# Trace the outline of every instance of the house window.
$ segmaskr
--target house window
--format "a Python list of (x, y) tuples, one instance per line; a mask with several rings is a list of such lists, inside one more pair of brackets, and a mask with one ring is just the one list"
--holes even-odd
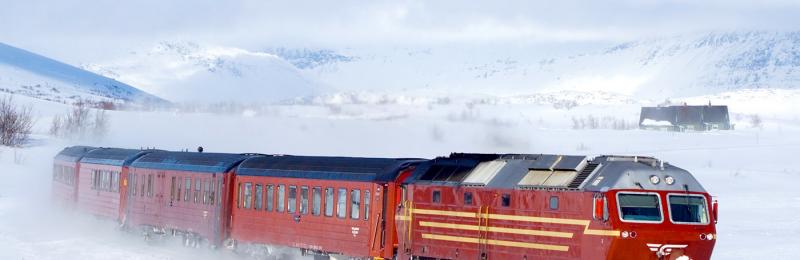
[(549, 202), (549, 208), (552, 210), (557, 210), (559, 206), (559, 198), (556, 196), (551, 196)]
[(473, 194), (470, 192), (465, 192), (464, 195), (464, 205), (472, 205), (473, 203)]
[(308, 187), (306, 186), (302, 186), (300, 196), (301, 194), (300, 207), (300, 213), (306, 215), (304, 214), (308, 214), (308, 203), (309, 205), (308, 196)]
[(266, 197), (267, 195), (266, 201), (266, 205), (265, 210), (267, 211), (271, 211), (273, 210), (274, 196), (274, 186), (271, 184), (270, 184), (266, 186)]
[(325, 211), (325, 216), (329, 217), (333, 216), (334, 200), (334, 189), (331, 187), (327, 187), (325, 191), (325, 201), (324, 205)]
[(316, 216), (320, 215), (321, 209), (321, 187), (314, 187), (312, 193), (312, 215)]
[(282, 184), (278, 186), (278, 193), (277, 212), (283, 212), (285, 207), (285, 185)]
[(368, 220), (370, 211), (370, 192), (369, 190), (365, 190), (364, 193), (364, 207), (365, 211), (364, 216), (364, 220)]
[(297, 187), (293, 185), (292, 184), (289, 188), (287, 211), (287, 213), (295, 213), (297, 200)]
[(432, 202), (435, 203), (440, 203), (441, 201), (441, 192), (437, 190), (438, 191), (433, 191), (432, 198)]
[(262, 207), (263, 193), (261, 184), (255, 184), (255, 198), (254, 207), (252, 207), (256, 210), (260, 210)]
[(360, 197), (360, 190), (358, 189), (353, 189), (350, 194), (351, 200), (351, 219), (359, 219), (360, 209), (361, 204)]
[(345, 218), (346, 214), (346, 210), (347, 200), (346, 198), (347, 194), (347, 189), (343, 188), (339, 188), (338, 190), (337, 205), (337, 217), (340, 218)]
[(511, 204), (511, 198), (510, 194), (502, 194), (501, 198), (501, 202), (503, 207), (509, 207)]

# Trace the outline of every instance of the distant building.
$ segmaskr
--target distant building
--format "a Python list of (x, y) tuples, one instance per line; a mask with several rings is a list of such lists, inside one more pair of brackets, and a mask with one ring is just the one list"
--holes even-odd
[(680, 105), (682, 106), (646, 107), (642, 107), (640, 117), (639, 125), (641, 129), (676, 131), (705, 131), (718, 129), (719, 130), (732, 130), (733, 128), (730, 122), (728, 110), (727, 106), (714, 106), (710, 105), (704, 106), (696, 106)]

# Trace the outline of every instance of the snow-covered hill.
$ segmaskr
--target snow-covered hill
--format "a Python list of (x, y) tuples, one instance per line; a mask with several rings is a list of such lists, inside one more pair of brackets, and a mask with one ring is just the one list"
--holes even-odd
[(713, 94), (744, 89), (800, 89), (800, 32), (713, 32), (634, 41), (567, 55), (549, 55), (533, 47), (486, 46), (429, 48), (346, 49), (338, 50), (344, 57), (356, 57), (345, 62), (335, 62), (305, 69), (329, 85), (350, 90), (373, 89), (442, 89), (460, 93), (523, 94), (564, 91), (608, 92), (646, 98), (682, 97)]
[(119, 78), (172, 101), (203, 102), (239, 101), (244, 102), (270, 102), (300, 96), (313, 95), (318, 88), (316, 83), (287, 61), (273, 54), (256, 51), (250, 51), (238, 48), (206, 46), (190, 42), (162, 42), (145, 51), (135, 51), (111, 61), (84, 65), (83, 67), (98, 73)]
[(140, 90), (128, 84), (103, 76), (12, 46), (0, 43), (0, 92), (24, 95), (62, 103), (73, 103), (80, 100), (145, 103), (162, 103), (164, 100)]

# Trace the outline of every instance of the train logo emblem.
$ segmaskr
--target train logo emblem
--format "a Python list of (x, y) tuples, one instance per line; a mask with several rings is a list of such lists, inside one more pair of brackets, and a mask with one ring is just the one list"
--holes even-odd
[(657, 256), (661, 257), (665, 256), (670, 255), (673, 249), (682, 249), (687, 247), (688, 245), (667, 244), (661, 245), (663, 244), (652, 244), (648, 243), (647, 245), (652, 252), (656, 252)]

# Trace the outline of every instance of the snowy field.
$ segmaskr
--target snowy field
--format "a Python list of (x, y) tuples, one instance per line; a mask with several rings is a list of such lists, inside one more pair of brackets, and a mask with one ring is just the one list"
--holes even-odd
[[(615, 130), (602, 124), (598, 129), (574, 129), (574, 120), (598, 118), (602, 121), (616, 121), (623, 125), (638, 122), (638, 104), (584, 104), (571, 109), (557, 109), (550, 105), (508, 102), (493, 104), (466, 104), (461, 101), (377, 104), (337, 104), (279, 105), (227, 113), (145, 112), (111, 112), (110, 134), (101, 140), (67, 141), (52, 138), (46, 135), (52, 115), (66, 112), (67, 107), (22, 98), (17, 100), (32, 103), (38, 119), (31, 145), (23, 148), (1, 148), (0, 160), (0, 259), (244, 259), (224, 251), (193, 250), (170, 244), (149, 244), (136, 235), (120, 232), (114, 223), (73, 212), (65, 212), (49, 202), (51, 159), (64, 146), (76, 144), (133, 148), (146, 147), (175, 150), (203, 147), (209, 152), (250, 152), (283, 154), (405, 157), (431, 157), (447, 155), (452, 152), (585, 154), (590, 155), (615, 154), (655, 156), (692, 172), (720, 204), (720, 219), (714, 259), (797, 259), (800, 230), (800, 194), (794, 181), (800, 174), (800, 160), (795, 159), (800, 150), (800, 112), (792, 111), (797, 99), (779, 95), (768, 95), (776, 100), (727, 99), (731, 108), (736, 130), (699, 133), (679, 133), (636, 130)], [(764, 123), (760, 126), (752, 126), (749, 115), (758, 112)]]

